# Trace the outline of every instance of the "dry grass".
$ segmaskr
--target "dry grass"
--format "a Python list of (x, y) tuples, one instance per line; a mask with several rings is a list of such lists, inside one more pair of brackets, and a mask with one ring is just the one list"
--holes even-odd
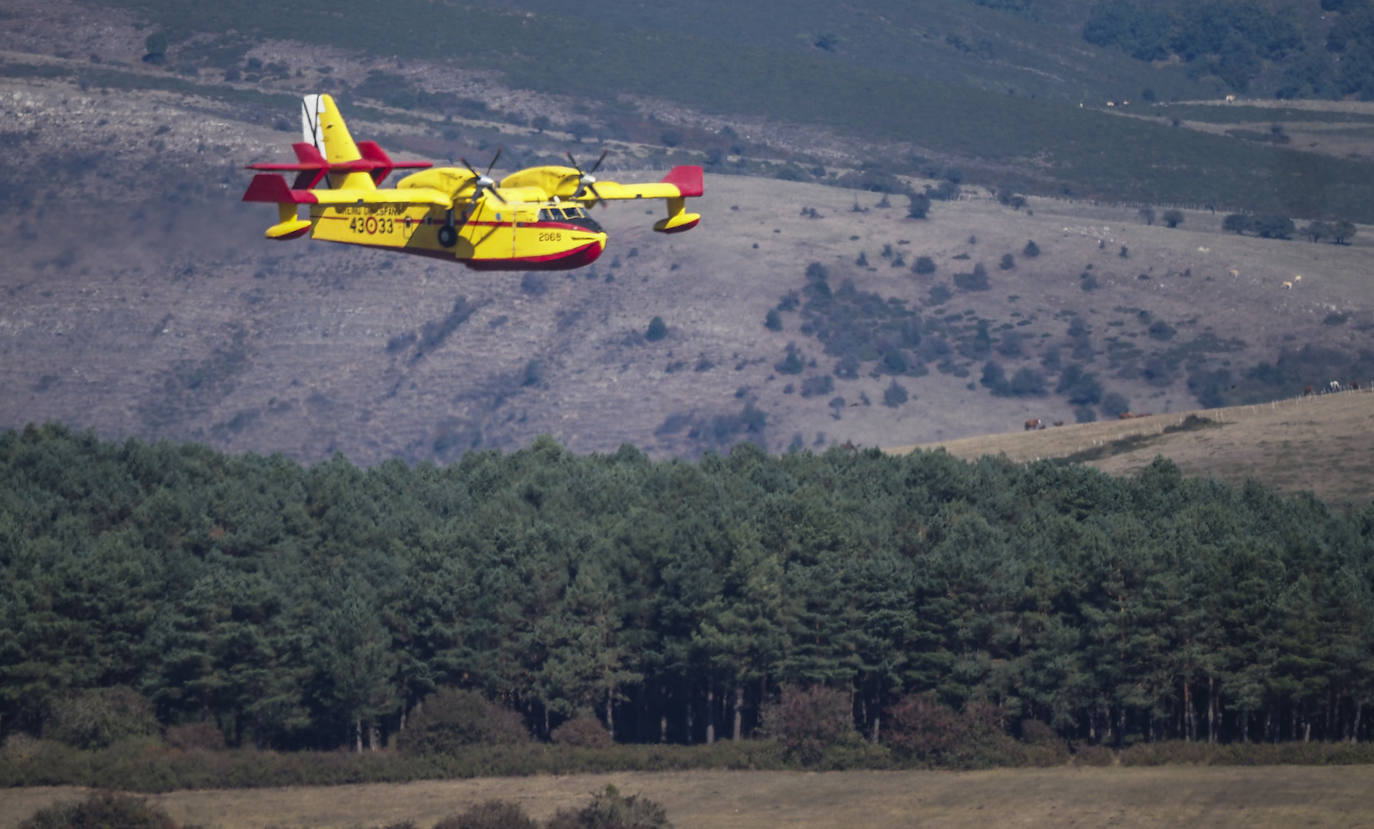
[[(1161, 455), (1174, 461), (1187, 475), (1204, 476), (1238, 484), (1249, 477), (1286, 492), (1311, 491), (1327, 502), (1364, 504), (1374, 497), (1374, 395), (1364, 391), (1283, 400), (1268, 404), (1184, 412), (969, 438), (890, 450), (895, 453), (940, 448), (962, 459), (1001, 454), (1017, 462), (1066, 457), (1082, 452), (1103, 451), (1105, 456), (1086, 462), (1113, 475), (1132, 475)], [(1211, 419), (1217, 426), (1165, 434), (1165, 428), (1180, 424), (1190, 415)], [(1129, 451), (1113, 452), (1112, 442), (1141, 437)]]
[[(213, 827), (336, 827), (369, 826), (410, 819), (423, 828), (480, 800), (496, 798), (520, 802), (535, 818), (545, 818), (560, 808), (585, 804), (590, 793), (612, 783), (626, 793), (643, 795), (662, 804), (677, 827), (880, 827), (917, 825), (950, 827), (1017, 826), (1349, 826), (1374, 824), (1374, 801), (1367, 796), (1374, 784), (1374, 766), (1334, 767), (1068, 768), (960, 773), (919, 771), (810, 773), (717, 771), (552, 776), (307, 788), (178, 792), (153, 798), (178, 820)], [(7, 791), (0, 801), (0, 827), (10, 827), (46, 803), (83, 796), (82, 789), (34, 788)]]

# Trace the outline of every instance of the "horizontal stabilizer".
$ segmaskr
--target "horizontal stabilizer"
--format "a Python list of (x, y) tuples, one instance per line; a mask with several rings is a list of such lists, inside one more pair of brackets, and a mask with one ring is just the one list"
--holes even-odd
[(255, 163), (247, 165), (248, 169), (275, 172), (295, 171), (299, 173), (291, 189), (298, 190), (314, 189), (328, 173), (368, 173), (375, 184), (380, 184), (394, 169), (422, 169), (431, 167), (433, 163), (425, 161), (393, 161), (379, 145), (370, 141), (357, 142), (358, 150), (363, 157), (356, 160), (330, 163), (312, 144), (299, 142), (292, 145), (298, 159), (298, 163)]
[(294, 190), (287, 186), (285, 178), (278, 174), (261, 173), (254, 176), (243, 196), (242, 200), (246, 202), (258, 202), (284, 204), (313, 204), (319, 201), (309, 190)]

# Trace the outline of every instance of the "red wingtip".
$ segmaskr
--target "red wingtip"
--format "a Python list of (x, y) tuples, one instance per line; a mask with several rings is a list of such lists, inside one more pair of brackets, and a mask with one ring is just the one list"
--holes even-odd
[(679, 188), (682, 197), (701, 197), (704, 192), (704, 181), (703, 168), (699, 166), (684, 165), (675, 167), (661, 180), (665, 183), (669, 183)]

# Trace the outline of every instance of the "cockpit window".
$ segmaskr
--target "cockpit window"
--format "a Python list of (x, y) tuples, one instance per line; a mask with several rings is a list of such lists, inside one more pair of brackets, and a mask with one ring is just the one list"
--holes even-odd
[(566, 218), (571, 219), (579, 218), (578, 212), (576, 208), (564, 208), (562, 212)]

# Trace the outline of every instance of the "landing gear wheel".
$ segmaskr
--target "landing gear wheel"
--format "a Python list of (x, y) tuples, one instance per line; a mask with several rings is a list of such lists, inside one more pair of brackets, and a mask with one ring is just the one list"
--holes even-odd
[(449, 225), (445, 225), (440, 227), (437, 234), (439, 243), (444, 247), (448, 248), (452, 247), (456, 244), (458, 237), (456, 227)]

